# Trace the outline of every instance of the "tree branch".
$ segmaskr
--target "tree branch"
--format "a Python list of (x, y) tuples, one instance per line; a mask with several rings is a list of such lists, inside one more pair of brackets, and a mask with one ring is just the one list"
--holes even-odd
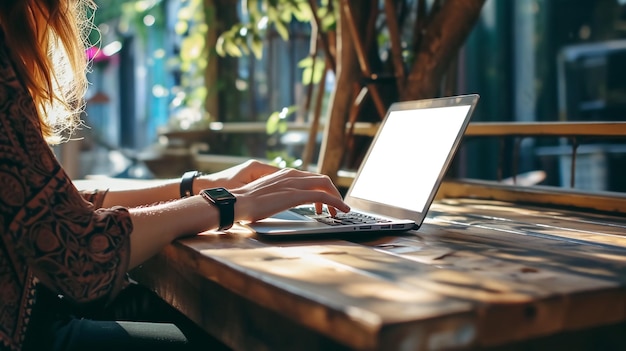
[(418, 51), (416, 59), (411, 68), (405, 87), (401, 93), (400, 100), (409, 100), (433, 97), (437, 94), (442, 79), (450, 63), (460, 49), (480, 15), (485, 0), (447, 0), (442, 4), (440, 9), (429, 24), (421, 45)]

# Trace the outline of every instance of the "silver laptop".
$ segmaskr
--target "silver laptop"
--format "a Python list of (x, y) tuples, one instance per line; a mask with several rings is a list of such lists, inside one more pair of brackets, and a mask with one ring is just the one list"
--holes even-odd
[(299, 206), (247, 225), (258, 234), (273, 236), (379, 231), (403, 231), (419, 228), (423, 221), (459, 145), (479, 98), (478, 94), (442, 98), (394, 103), (389, 109), (378, 130), (346, 196), (344, 201), (352, 208), (349, 214), (340, 213), (333, 218), (326, 212), (316, 215), (314, 205)]

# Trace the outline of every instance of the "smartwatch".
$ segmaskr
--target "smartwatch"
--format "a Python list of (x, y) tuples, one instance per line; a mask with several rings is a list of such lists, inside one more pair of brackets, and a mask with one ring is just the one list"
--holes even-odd
[(181, 178), (180, 187), (180, 194), (181, 198), (184, 198), (193, 195), (193, 183), (195, 178), (204, 174), (194, 170), (192, 171), (185, 172)]
[(203, 189), (200, 193), (208, 202), (214, 205), (218, 208), (220, 215), (219, 231), (223, 231), (232, 227), (234, 220), (234, 205), (236, 201), (236, 197), (224, 188), (219, 188)]

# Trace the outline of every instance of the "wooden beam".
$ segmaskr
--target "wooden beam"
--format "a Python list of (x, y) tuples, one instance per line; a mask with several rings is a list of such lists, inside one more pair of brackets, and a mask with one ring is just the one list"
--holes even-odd
[[(266, 122), (236, 122), (228, 123), (214, 122), (210, 124), (209, 129), (194, 131), (173, 131), (162, 134), (165, 136), (172, 137), (182, 137), (186, 135), (199, 134), (207, 135), (214, 133), (243, 133), (266, 133)], [(366, 136), (374, 136), (378, 129), (379, 123), (363, 122), (357, 122), (354, 124), (355, 134)], [(308, 131), (311, 127), (311, 123), (289, 122), (287, 125), (287, 131)], [(320, 124), (320, 128), (324, 128), (324, 124)], [(347, 123), (345, 129), (350, 128)]]
[[(471, 122), (464, 136), (476, 137), (483, 136), (570, 136), (603, 136), (607, 137), (626, 136), (626, 122), (526, 122)], [(207, 130), (191, 131), (174, 131), (165, 133), (162, 135), (173, 137), (188, 135), (196, 133), (200, 134), (221, 133), (263, 133), (266, 129), (266, 122), (234, 122), (228, 123), (212, 122)], [(362, 122), (357, 122), (354, 127), (354, 135), (374, 136), (380, 123)], [(311, 127), (310, 123), (289, 122), (286, 127), (291, 131), (308, 131)], [(346, 125), (346, 129), (350, 126)]]
[(626, 122), (537, 122), (533, 123), (521, 122), (489, 122), (481, 123), (473, 122), (469, 126), (465, 134), (467, 136), (542, 136), (542, 135), (555, 136), (626, 136)]
[(446, 180), (442, 185), (437, 195), (437, 199), (468, 197), (472, 198), (487, 199), (518, 203), (529, 203), (554, 206), (569, 207), (606, 212), (621, 213), (626, 213), (626, 194), (606, 191), (585, 191), (545, 186), (524, 187), (504, 184), (492, 181), (472, 180)]

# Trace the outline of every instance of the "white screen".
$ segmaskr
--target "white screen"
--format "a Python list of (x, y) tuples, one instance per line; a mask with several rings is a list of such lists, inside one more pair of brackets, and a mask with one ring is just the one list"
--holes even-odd
[(419, 212), (423, 210), (467, 115), (471, 107), (470, 105), (448, 107), (424, 108), (413, 110), (393, 111), (389, 114), (372, 150), (351, 190), (351, 196), (375, 202), (387, 204)]

